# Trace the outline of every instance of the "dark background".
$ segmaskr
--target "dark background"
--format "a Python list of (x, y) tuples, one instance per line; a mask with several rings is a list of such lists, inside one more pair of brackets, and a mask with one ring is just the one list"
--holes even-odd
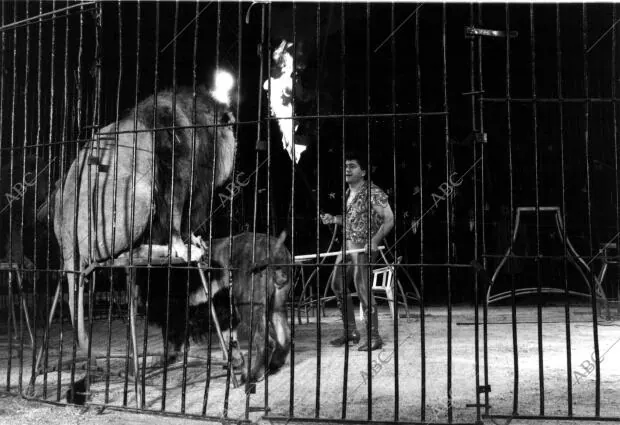
[[(2, 2), (0, 118), (2, 164), (20, 163), (22, 151), (40, 156), (42, 167), (65, 146), (67, 165), (97, 123), (103, 126), (158, 89), (210, 82), (217, 65), (234, 73), (240, 88), (233, 104), (239, 120), (237, 171), (253, 176), (256, 164), (265, 162), (266, 151), (257, 149), (257, 140), (270, 141), (271, 159), (235, 200), (232, 225), (229, 208), (215, 200), (214, 229), (219, 236), (253, 227), (255, 191), (257, 195), (256, 230), (278, 234), (283, 228), (293, 232), (288, 241), (295, 254), (327, 249), (332, 235), (328, 227), (317, 223), (316, 209), (336, 214), (341, 210), (343, 147), (369, 152), (371, 179), (388, 193), (397, 221), (388, 246), (408, 264), (467, 264), (476, 257), (492, 272), (508, 246), (511, 221), (518, 206), (559, 206), (566, 215), (566, 231), (574, 247), (586, 260), (619, 232), (617, 127), (618, 107), (612, 100), (618, 87), (617, 27), (607, 33), (617, 18), (614, 4), (511, 5), (417, 4), (271, 4), (184, 2), (102, 3), (101, 28), (97, 31), (94, 6), (79, 8), (19, 24), (29, 18), (73, 5), (62, 2)], [(295, 42), (297, 77), (293, 103), (299, 126), (297, 135), (310, 145), (295, 168), (283, 148), (277, 122), (265, 120), (269, 112), (263, 85), (271, 66), (266, 50), (275, 48), (283, 38)], [(410, 274), (432, 302), (445, 302), (449, 283), (453, 301), (473, 301), (474, 280), (470, 268), (409, 267)], [(552, 219), (543, 215), (525, 220), (515, 248), (519, 255), (563, 255), (564, 249)], [(558, 259), (518, 259), (511, 267), (522, 284), (564, 287), (563, 265)], [(432, 208), (440, 187), (453, 172), (462, 175), (470, 170), (452, 198)], [(508, 44), (503, 37), (466, 38), (465, 27), (519, 32)], [(568, 280), (571, 289), (587, 291), (580, 277), (569, 269)], [(485, 131), (487, 143), (465, 143), (473, 132)], [(423, 214), (422, 226), (414, 234), (410, 225)], [(53, 174), (60, 175), (60, 161), (54, 161)], [(318, 114), (343, 117), (302, 118)], [(271, 175), (268, 205), (267, 169)], [(448, 114), (416, 116), (415, 112)], [(466, 94), (484, 89), (483, 96)], [(98, 63), (101, 79), (97, 89)]]

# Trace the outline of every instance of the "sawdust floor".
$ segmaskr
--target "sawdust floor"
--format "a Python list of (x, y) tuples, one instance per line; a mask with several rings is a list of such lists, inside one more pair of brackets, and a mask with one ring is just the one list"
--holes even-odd
[[(570, 309), (570, 364), (567, 360), (566, 327), (563, 307), (544, 307), (542, 311), (542, 357), (538, 353), (537, 309), (533, 307), (518, 307), (517, 318), (518, 393), (514, 392), (515, 372), (510, 307), (491, 307), (488, 320), (488, 383), (491, 387), (489, 402), (491, 414), (511, 414), (514, 400), (518, 394), (518, 414), (523, 415), (541, 414), (541, 397), (545, 415), (567, 416), (569, 407), (567, 367), (571, 366), (573, 415), (593, 417), (595, 413), (596, 374), (592, 368), (593, 329), (589, 306), (575, 306)], [(247, 398), (244, 389), (228, 386), (221, 353), (214, 337), (212, 347), (213, 361), (206, 405), (206, 416), (217, 420), (226, 411), (229, 418), (245, 419), (247, 400), (249, 420), (258, 421), (264, 414), (266, 383), (268, 415), (306, 417), (319, 417), (327, 420), (341, 418), (345, 400), (347, 419), (365, 420), (368, 416), (368, 356), (353, 346), (349, 352), (346, 384), (348, 396), (343, 400), (345, 362), (344, 349), (331, 347), (327, 342), (338, 334), (341, 326), (335, 309), (328, 309), (327, 316), (320, 319), (322, 343), (317, 351), (317, 325), (315, 317), (303, 318), (301, 326), (295, 319), (293, 354), (284, 369), (257, 385), (256, 392)], [(450, 406), (454, 422), (474, 422), (476, 418), (476, 401), (475, 332), (473, 307), (457, 306), (452, 311), (451, 377), (452, 401), (448, 402), (448, 318), (446, 308), (429, 306), (424, 314), (425, 355), (425, 420), (429, 422), (447, 422)], [(393, 321), (386, 306), (380, 309), (380, 330), (386, 344), (383, 349), (372, 353), (370, 374), (372, 378), (371, 417), (375, 420), (394, 420), (397, 407), (399, 420), (421, 421), (422, 387), (421, 322), (418, 308), (409, 319), (400, 318), (396, 350)], [(127, 345), (127, 326), (122, 320), (115, 320), (109, 331), (107, 321), (96, 321), (93, 327), (93, 356), (96, 360), (90, 402), (99, 405), (136, 407), (133, 379), (125, 379), (125, 356)], [(207, 347), (205, 341), (191, 345), (185, 386), (183, 386), (183, 368), (176, 364), (167, 372), (165, 392), (162, 369), (149, 370), (145, 382), (145, 409), (156, 412), (165, 404), (165, 411), (200, 416), (204, 407), (207, 372), (205, 362)], [(602, 322), (598, 326), (599, 350), (601, 355), (600, 416), (620, 416), (620, 363), (614, 360), (620, 350), (620, 322)], [(20, 369), (22, 392), (26, 390), (32, 371), (32, 351), (26, 343), (21, 357), (18, 343), (13, 343), (10, 357), (5, 326), (1, 338), (0, 382), (14, 394), (19, 393)], [(34, 398), (63, 402), (70, 380), (70, 369), (53, 370), (59, 359), (59, 325), (54, 324), (48, 358), (49, 373), (36, 379)], [(124, 424), (156, 417), (126, 413), (112, 413), (107, 408), (103, 415), (78, 411), (78, 422), (104, 423), (125, 414)], [(154, 357), (163, 351), (160, 329), (149, 325), (148, 354)], [(6, 407), (0, 409), (0, 417), (27, 423), (27, 409), (16, 408), (14, 414)], [(69, 325), (63, 328), (63, 360), (70, 360), (73, 333)], [(482, 337), (484, 329), (479, 326), (480, 385), (484, 384)], [(79, 362), (76, 371), (76, 380), (84, 376), (85, 362)], [(108, 339), (112, 356), (108, 373), (106, 358)], [(398, 364), (398, 402), (396, 398), (395, 368)], [(34, 411), (65, 409), (43, 405)], [(13, 397), (6, 397), (14, 405), (27, 402)], [(144, 329), (143, 321), (137, 321), (139, 333)], [(144, 343), (141, 339), (138, 344), (141, 352)], [(320, 350), (320, 362), (317, 368), (317, 354)], [(147, 357), (147, 365), (155, 358)], [(168, 423), (174, 419), (161, 417)], [(159, 419), (148, 420), (155, 425)]]

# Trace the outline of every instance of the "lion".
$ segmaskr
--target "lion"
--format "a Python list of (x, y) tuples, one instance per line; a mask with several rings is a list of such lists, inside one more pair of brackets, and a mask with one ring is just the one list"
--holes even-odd
[[(248, 333), (248, 340), (252, 348), (248, 370), (243, 370), (241, 381), (247, 383), (255, 382), (266, 375), (275, 373), (285, 364), (291, 345), (291, 333), (288, 321), (286, 304), (291, 286), (290, 266), (292, 257), (290, 253), (283, 243), (286, 236), (285, 231), (277, 238), (260, 233), (245, 232), (231, 237), (218, 238), (212, 241), (211, 260), (216, 264), (220, 264), (223, 268), (221, 279), (215, 287), (214, 291), (231, 291), (234, 302), (240, 318), (239, 329)], [(195, 306), (201, 301), (194, 296), (192, 302)], [(256, 248), (253, 253), (254, 238)], [(229, 250), (232, 239), (232, 251)], [(235, 333), (237, 329), (233, 328), (231, 332)]]
[(169, 245), (173, 257), (180, 257), (187, 261), (197, 261), (205, 255), (203, 241), (193, 233), (208, 217), (212, 186), (219, 187), (231, 176), (237, 142), (233, 131), (234, 117), (229, 108), (213, 99), (205, 87), (200, 87), (195, 96), (191, 90), (163, 91), (149, 97), (125, 114), (123, 118), (104, 127), (81, 149), (66, 174), (55, 197), (53, 226), (61, 251), (64, 270), (67, 274), (72, 322), (74, 321), (74, 293), (77, 289), (77, 329), (79, 346), (83, 349), (88, 346), (88, 337), (85, 332), (83, 300), (84, 270), (89, 266), (109, 260), (142, 244), (157, 244), (161, 249), (152, 256), (167, 256)]

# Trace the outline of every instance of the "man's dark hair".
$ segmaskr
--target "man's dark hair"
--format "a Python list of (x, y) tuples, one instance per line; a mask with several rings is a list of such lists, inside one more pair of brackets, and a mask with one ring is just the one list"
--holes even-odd
[(366, 153), (362, 153), (358, 151), (353, 150), (351, 151), (347, 151), (345, 154), (345, 160), (348, 161), (357, 161), (361, 169), (367, 172), (368, 172), (368, 166), (367, 157)]

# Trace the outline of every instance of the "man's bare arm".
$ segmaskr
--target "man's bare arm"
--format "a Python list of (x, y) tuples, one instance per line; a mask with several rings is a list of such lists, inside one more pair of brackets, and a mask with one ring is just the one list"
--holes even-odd
[(383, 239), (392, 229), (394, 225), (394, 218), (393, 213), (389, 204), (383, 205), (374, 205), (373, 209), (382, 219), (383, 223), (378, 230), (376, 234), (372, 237), (371, 241), (373, 250), (376, 250), (378, 246)]

